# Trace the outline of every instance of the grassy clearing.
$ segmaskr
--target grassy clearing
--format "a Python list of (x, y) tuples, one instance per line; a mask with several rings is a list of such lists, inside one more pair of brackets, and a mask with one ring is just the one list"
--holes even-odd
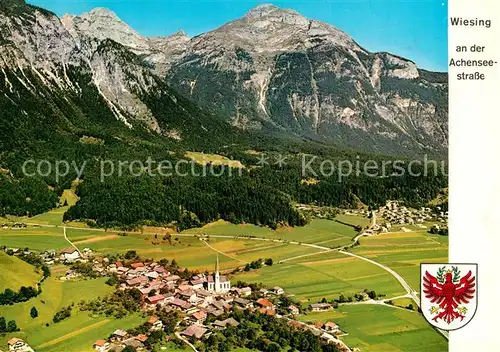
[(260, 282), (271, 287), (278, 284), (288, 292), (294, 295), (296, 299), (306, 304), (318, 302), (323, 298), (332, 299), (337, 298), (340, 294), (351, 295), (358, 293), (364, 289), (368, 289), (394, 297), (406, 293), (394, 277), (381, 268), (354, 257), (348, 257), (336, 252), (303, 258), (288, 262), (236, 275), (234, 279), (249, 282)]
[(184, 156), (190, 159), (201, 165), (205, 165), (209, 163), (216, 165), (224, 165), (229, 166), (235, 168), (246, 168), (240, 161), (236, 160), (232, 160), (224, 156), (216, 154), (208, 154), (197, 152), (186, 152)]
[(301, 320), (314, 322), (319, 321), (335, 321), (347, 335), (340, 338), (352, 349), (356, 347), (365, 352), (386, 352), (390, 351), (407, 352), (431, 351), (435, 352), (448, 351), (447, 341), (426, 322), (422, 315), (410, 311), (375, 305), (353, 305), (349, 306), (341, 306), (338, 310), (324, 313), (312, 313), (300, 317)]
[(30, 250), (41, 251), (49, 249), (60, 249), (68, 247), (68, 242), (64, 240), (62, 228), (36, 227), (31, 228), (13, 229), (0, 229), (0, 245), (4, 245), (8, 247), (22, 248), (29, 247)]
[(175, 343), (171, 342), (170, 342), (163, 346), (161, 347), (163, 352), (189, 352), (193, 350), (187, 346), (183, 348), (178, 347)]
[(96, 340), (106, 338), (117, 329), (122, 329), (126, 330), (138, 326), (143, 323), (146, 319), (139, 315), (132, 315), (119, 320), (107, 319), (102, 317), (96, 318), (91, 318), (84, 312), (78, 314), (51, 331), (51, 337), (45, 339), (48, 341), (40, 345), (34, 345), (37, 351), (44, 352), (57, 352), (61, 351), (74, 352), (94, 351), (92, 345)]
[(448, 238), (443, 236), (435, 235), (431, 235), (422, 230), (421, 231), (401, 233), (393, 233), (370, 237), (360, 239), (361, 245), (353, 249), (353, 252), (381, 263), (388, 266), (403, 276), (413, 289), (419, 291), (420, 283), (420, 263), (444, 263), (448, 262)]
[(336, 220), (356, 226), (359, 226), (366, 227), (370, 225), (371, 220), (365, 216), (350, 214), (338, 214), (335, 218)]
[[(68, 347), (79, 341), (73, 337), (67, 341), (57, 341), (53, 344), (49, 343), (63, 336), (80, 330), (87, 338), (82, 337), (81, 341), (89, 342), (88, 337), (98, 335), (96, 339), (112, 332), (112, 322), (101, 323), (101, 325), (93, 325), (105, 319), (97, 318), (91, 318), (85, 313), (77, 312), (77, 308), (73, 309), (72, 318), (56, 324), (52, 323), (53, 315), (62, 308), (71, 304), (104, 296), (114, 289), (105, 284), (105, 278), (93, 280), (67, 281), (61, 281), (57, 278), (66, 267), (54, 267), (53, 275), (42, 284), (42, 294), (28, 301), (10, 306), (0, 306), (0, 316), (4, 316), (8, 320), (16, 320), (17, 325), (21, 328), (21, 332), (0, 338), (0, 346), (11, 336), (20, 336), (25, 339), (38, 351), (82, 351), (86, 349), (79, 349), (83, 345), (77, 345), (72, 349), (62, 348), (60, 344), (68, 343)], [(30, 309), (35, 306), (40, 316), (34, 319), (30, 317)], [(45, 323), (49, 323), (48, 328)], [(39, 348), (44, 346), (47, 348)]]
[(35, 272), (35, 267), (27, 263), (16, 257), (7, 255), (2, 251), (0, 251), (0, 292), (3, 292), (7, 287), (16, 291), (22, 286), (29, 286), (36, 287), (36, 284), (42, 276), (41, 273)]
[(186, 230), (185, 233), (192, 233), (210, 235), (220, 235), (244, 237), (257, 237), (277, 239), (315, 244), (320, 244), (329, 247), (335, 247), (344, 245), (350, 243), (356, 232), (352, 227), (333, 221), (321, 219), (313, 219), (311, 223), (303, 227), (297, 227), (291, 228), (289, 227), (281, 228), (275, 231), (270, 229), (249, 224), (237, 225), (222, 221), (218, 221), (197, 229)]
[(401, 299), (392, 300), (392, 304), (395, 306), (399, 307), (406, 308), (411, 304), (414, 308), (413, 310), (417, 310), (418, 308), (413, 300), (409, 298), (399, 298)]
[(152, 234), (129, 234), (125, 236), (120, 236), (116, 233), (110, 232), (67, 229), (68, 238), (80, 248), (87, 247), (102, 254), (115, 253), (124, 253), (129, 250), (134, 249), (142, 257), (158, 259), (165, 258), (170, 260), (175, 259), (182, 266), (190, 269), (207, 270), (213, 270), (217, 250), (228, 255), (219, 254), (221, 269), (231, 269), (260, 258), (272, 258), (276, 261), (295, 256), (317, 252), (316, 249), (295, 245), (263, 241), (227, 238), (209, 238), (208, 243), (215, 249), (210, 248), (196, 237), (180, 236), (172, 236), (170, 243), (163, 233), (156, 235)]

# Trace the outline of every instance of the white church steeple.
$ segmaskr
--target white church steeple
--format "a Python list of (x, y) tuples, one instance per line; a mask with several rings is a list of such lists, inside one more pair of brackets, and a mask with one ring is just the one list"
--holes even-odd
[(216, 292), (220, 292), (221, 290), (220, 282), (219, 267), (219, 257), (217, 253), (217, 255), (215, 269), (214, 281), (215, 285), (215, 290)]

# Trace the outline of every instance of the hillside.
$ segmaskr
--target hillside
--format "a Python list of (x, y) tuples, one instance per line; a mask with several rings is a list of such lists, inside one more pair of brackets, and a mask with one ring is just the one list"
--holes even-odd
[(272, 5), (261, 5), (251, 10), (243, 17), (228, 23), (210, 32), (189, 39), (182, 31), (171, 36), (150, 38), (141, 36), (109, 10), (99, 8), (80, 16), (64, 16), (63, 23), (77, 40), (88, 37), (102, 39), (109, 38), (120, 43), (144, 59), (156, 74), (165, 76), (172, 87), (204, 108), (243, 130), (262, 130), (268, 133), (281, 133), (373, 152), (410, 155), (426, 152), (445, 157), (448, 143), (447, 120), (448, 114), (447, 105), (448, 95), (447, 74), (421, 70), (411, 60), (388, 53), (371, 53), (360, 46), (348, 34), (329, 24), (306, 18), (294, 10), (283, 9)]
[[(317, 171), (322, 161), (338, 162), (347, 159), (351, 162), (400, 158), (359, 152), (365, 150), (406, 154), (417, 151), (413, 133), (394, 132), (394, 123), (366, 116), (367, 110), (377, 106), (384, 110), (394, 89), (412, 93), (418, 86), (418, 103), (405, 99), (419, 114), (431, 105), (437, 108), (446, 88), (444, 83), (434, 83), (428, 90), (426, 84), (441, 75), (418, 70), (412, 62), (386, 54), (368, 54), (344, 33), (325, 24), (312, 22), (310, 27), (283, 41), (283, 36), (292, 28), (303, 26), (305, 19), (297, 13), (270, 7), (259, 7), (244, 18), (205, 35), (190, 39), (181, 33), (165, 38), (143, 38), (109, 10), (97, 9), (82, 17), (66, 16), (61, 20), (54, 13), (17, 1), (2, 2), (0, 9), (0, 160), (0, 215), (32, 216), (55, 208), (64, 189), (68, 189), (78, 175), (83, 179), (75, 191), (80, 200), (64, 216), (64, 220), (87, 220), (102, 226), (133, 226), (143, 223), (171, 225), (181, 229), (197, 226), (219, 219), (275, 227), (279, 225), (304, 225), (309, 220), (294, 207), (295, 202), (334, 206), (354, 206), (360, 201), (369, 206), (383, 203), (388, 199), (397, 199), (416, 206), (428, 203), (447, 183), (446, 177), (440, 174), (429, 177), (348, 177), (339, 182), (340, 170), (319, 177), (316, 184), (303, 183), (302, 157), (306, 154), (319, 157), (314, 165)], [(271, 46), (283, 51), (269, 79), (272, 88), (263, 93), (261, 106), (273, 114), (263, 121), (259, 112), (242, 107), (240, 103), (256, 101), (227, 77), (247, 77), (221, 64), (232, 51), (223, 50), (220, 57), (212, 55), (213, 45), (228, 45), (235, 50), (248, 73), (261, 68), (253, 50), (274, 57), (269, 47), (258, 47), (253, 36), (262, 36), (262, 44), (275, 37), (279, 40)], [(311, 128), (314, 100), (310, 96), (310, 83), (315, 97), (326, 96), (320, 89), (330, 89), (329, 99), (344, 110), (359, 97), (350, 85), (364, 82), (359, 69), (365, 66), (345, 61), (354, 55), (384, 63), (379, 93), (370, 97), (363, 95), (364, 107), (353, 114), (362, 113), (366, 125), (360, 129), (354, 117), (337, 124), (319, 114)], [(102, 180), (102, 162), (145, 161), (149, 159), (184, 165), (177, 174), (166, 177), (137, 176), (130, 169)], [(190, 156), (200, 152), (219, 155), (222, 160), (237, 160), (247, 167), (233, 178), (228, 168), (214, 167), (222, 175), (199, 178), (205, 165), (186, 163)], [(53, 165), (59, 160), (66, 160), (77, 166), (86, 165), (81, 176), (72, 168), (58, 179), (54, 172), (29, 178), (23, 171), (23, 163), (29, 159), (46, 161)], [(342, 85), (338, 86), (328, 68), (318, 68), (326, 75), (322, 84), (303, 69), (306, 62), (329, 62), (328, 55), (337, 56), (339, 49), (345, 56), (338, 68)], [(410, 122), (417, 132), (420, 120), (431, 132), (421, 135), (422, 143), (439, 153), (432, 125), (425, 116), (416, 116)], [(193, 85), (193, 94), (187, 94), (175, 77), (187, 77), (196, 71), (200, 81)], [(196, 66), (199, 60), (187, 60), (195, 52), (215, 58), (217, 64)], [(283, 101), (295, 101), (295, 119), (290, 119), (290, 110), (284, 109)], [(234, 121), (230, 108), (250, 114)], [(272, 162), (263, 168), (258, 158), (263, 152)], [(281, 156), (287, 159), (286, 168), (273, 162)], [(296, 108), (303, 105), (303, 98), (309, 101), (299, 115)], [(330, 53), (323, 58), (315, 55), (324, 49)], [(271, 27), (266, 30), (259, 29), (258, 22)], [(408, 132), (411, 128), (405, 124), (397, 128)], [(322, 111), (333, 111), (331, 106), (323, 105)], [(237, 38), (236, 33), (252, 36)], [(237, 121), (249, 121), (248, 126)]]
[(36, 284), (40, 279), (42, 275), (35, 272), (35, 267), (23, 261), (16, 257), (7, 255), (3, 250), (0, 250), (0, 292), (3, 292), (5, 289), (9, 288), (16, 291), (22, 286), (30, 287), (28, 286), (36, 287)]

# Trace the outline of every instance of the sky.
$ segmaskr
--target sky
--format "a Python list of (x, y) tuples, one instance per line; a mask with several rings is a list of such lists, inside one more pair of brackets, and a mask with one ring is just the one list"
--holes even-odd
[(447, 71), (448, 52), (447, 45), (447, 0), (278, 0), (274, 1), (242, 0), (27, 0), (28, 3), (48, 9), (61, 16), (67, 13), (78, 15), (97, 7), (105, 7), (111, 10), (143, 36), (158, 36), (169, 35), (182, 29), (191, 37), (214, 29), (232, 20), (242, 17), (250, 9), (261, 4), (270, 3), (280, 7), (294, 9), (309, 18), (326, 22), (346, 32), (362, 47), (373, 52), (383, 51), (407, 58), (415, 62), (422, 68), (437, 71)]

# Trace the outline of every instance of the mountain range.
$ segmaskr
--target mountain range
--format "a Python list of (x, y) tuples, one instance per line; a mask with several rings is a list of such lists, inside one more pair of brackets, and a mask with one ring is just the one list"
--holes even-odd
[(46, 10), (25, 4), (23, 0), (3, 0), (0, 4), (0, 71), (0, 103), (3, 108), (0, 146), (7, 149), (29, 135), (41, 139), (46, 129), (55, 130), (61, 136), (97, 134), (104, 128), (128, 129), (178, 142), (217, 135), (223, 137), (230, 131), (308, 140), (366, 151), (397, 155), (415, 155), (423, 152), (446, 157), (448, 138), (448, 93), (447, 74), (420, 70), (413, 61), (388, 53), (372, 53), (361, 47), (349, 35), (329, 24), (308, 19), (295, 11), (268, 5), (261, 5), (249, 11), (246, 15), (210, 32), (191, 38), (181, 31), (166, 37), (146, 37), (139, 34), (109, 9), (97, 8), (80, 16), (66, 15), (61, 18)]

